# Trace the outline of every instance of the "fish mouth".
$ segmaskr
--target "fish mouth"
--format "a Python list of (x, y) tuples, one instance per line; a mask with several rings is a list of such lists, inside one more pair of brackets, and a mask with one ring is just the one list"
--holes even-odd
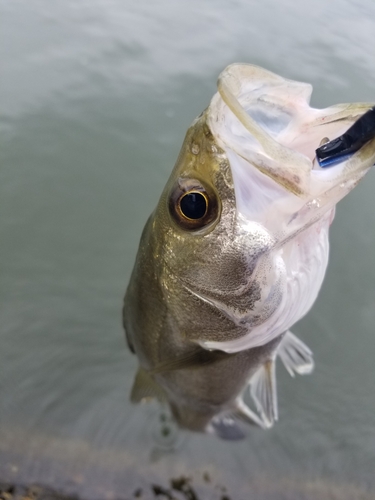
[[(227, 155), (231, 166), (238, 212), (259, 221), (259, 213), (264, 213), (266, 206), (272, 205), (277, 214), (284, 213), (285, 225), (294, 223), (305, 224), (320, 217), (329, 210), (353, 188), (375, 162), (375, 137), (369, 139), (359, 150), (328, 168), (322, 168), (317, 160), (315, 151), (327, 140), (332, 141), (346, 132), (357, 120), (375, 105), (370, 103), (340, 104), (323, 109), (316, 109), (309, 106), (312, 89), (310, 84), (289, 80), (254, 65), (237, 63), (229, 66), (220, 74), (218, 81), (218, 93), (213, 97), (208, 112), (208, 123), (215, 138)], [(257, 190), (256, 201), (249, 206), (249, 201)], [(264, 192), (266, 199), (260, 200), (260, 191)], [(268, 219), (272, 221), (272, 214), (268, 214)]]

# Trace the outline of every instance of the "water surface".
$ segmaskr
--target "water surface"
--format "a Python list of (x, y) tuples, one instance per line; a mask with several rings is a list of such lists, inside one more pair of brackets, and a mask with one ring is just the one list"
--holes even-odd
[(206, 107), (216, 87), (216, 77), (227, 64), (238, 61), (255, 63), (288, 77), (314, 84), (313, 104), (319, 108), (338, 102), (375, 100), (375, 61), (374, 57), (375, 5), (372, 1), (231, 1), (203, 2), (196, 0), (132, 2), (116, 0), (49, 1), (1, 0), (3, 74), (0, 81), (2, 161), (0, 173), (1, 273), (0, 386), (0, 480), (50, 485), (91, 498), (129, 498), (142, 486), (143, 498), (153, 497), (151, 484), (168, 486), (173, 478), (189, 476), (204, 499), (247, 498), (250, 492), (262, 498), (375, 498), (375, 237), (374, 204), (375, 176), (373, 172), (339, 206), (331, 234), (331, 260), (324, 287), (312, 312), (293, 329), (315, 350), (316, 370), (312, 376), (292, 379), (278, 366), (280, 421), (270, 432), (254, 430), (246, 441), (228, 444), (211, 437), (183, 433), (177, 452), (164, 452), (155, 445), (153, 434), (158, 414), (156, 405), (134, 407), (127, 401), (137, 361), (126, 350), (120, 321), (122, 301), (144, 223), (154, 207), (174, 163), (189, 123)]

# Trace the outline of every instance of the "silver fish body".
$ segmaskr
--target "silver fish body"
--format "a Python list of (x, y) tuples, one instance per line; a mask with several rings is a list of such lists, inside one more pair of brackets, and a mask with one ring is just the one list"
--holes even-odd
[[(265, 427), (271, 426), (277, 418), (275, 362), (278, 355), (290, 373), (308, 373), (313, 369), (312, 352), (288, 330), (311, 308), (319, 292), (328, 262), (328, 231), (333, 218), (336, 203), (351, 190), (375, 162), (375, 140), (371, 140), (349, 159), (323, 172), (314, 159), (314, 152), (324, 137), (335, 138), (370, 108), (369, 104), (339, 105), (323, 110), (308, 107), (310, 85), (288, 80), (255, 66), (235, 64), (228, 67), (219, 78), (219, 90), (204, 113), (189, 128), (180, 155), (154, 212), (146, 223), (124, 304), (124, 325), (129, 345), (139, 358), (140, 366), (132, 392), (133, 402), (152, 396), (168, 402), (178, 423), (192, 430), (213, 432), (224, 438), (236, 438), (243, 434), (235, 421), (239, 420)], [(248, 385), (258, 413), (243, 402)]]

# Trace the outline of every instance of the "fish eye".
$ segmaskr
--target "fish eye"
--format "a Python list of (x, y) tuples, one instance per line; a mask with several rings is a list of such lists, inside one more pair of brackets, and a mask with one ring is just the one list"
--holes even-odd
[(207, 211), (208, 205), (208, 200), (206, 194), (196, 191), (192, 191), (185, 194), (180, 198), (179, 203), (179, 207), (181, 212), (187, 219), (196, 220), (203, 218)]
[(189, 230), (199, 229), (207, 225), (217, 219), (219, 212), (218, 197), (212, 188), (206, 187), (199, 181), (194, 179), (182, 179), (180, 178), (174, 187), (169, 200), (169, 209), (172, 216), (179, 226)]

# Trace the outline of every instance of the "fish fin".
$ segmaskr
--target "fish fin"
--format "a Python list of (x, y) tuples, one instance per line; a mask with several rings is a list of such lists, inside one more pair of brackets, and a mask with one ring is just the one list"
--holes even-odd
[(131, 392), (130, 399), (132, 403), (138, 403), (145, 400), (156, 399), (162, 402), (166, 400), (166, 395), (163, 389), (154, 380), (150, 374), (143, 369), (140, 366), (136, 374)]
[(185, 355), (163, 361), (156, 365), (150, 372), (152, 374), (163, 373), (161, 372), (171, 371), (189, 368), (199, 368), (204, 365), (211, 364), (229, 356), (230, 354), (217, 350), (207, 350), (199, 346), (200, 347), (196, 347)]
[(266, 362), (262, 366), (253, 376), (250, 381), (250, 393), (260, 414), (266, 428), (273, 427), (274, 422), (278, 420), (277, 391), (276, 387), (275, 364), (275, 359), (271, 359)]
[(208, 432), (213, 433), (219, 437), (226, 440), (239, 440), (244, 438), (246, 434), (241, 425), (244, 423), (257, 426), (265, 430), (266, 426), (262, 419), (247, 406), (240, 397), (236, 402), (233, 410), (214, 417), (211, 420), (208, 427)]
[(266, 429), (266, 426), (261, 418), (246, 405), (242, 399), (238, 399), (236, 403), (235, 413), (234, 414), (238, 419), (251, 425), (255, 425), (261, 427), (262, 429)]
[(240, 440), (244, 438), (246, 434), (240, 426), (230, 414), (222, 414), (224, 415), (219, 415), (212, 418), (206, 429), (209, 434), (214, 434), (222, 439), (227, 440)]
[(313, 354), (309, 347), (299, 339), (291, 332), (287, 331), (279, 345), (277, 353), (289, 374), (294, 377), (296, 373), (301, 374), (309, 374), (313, 371), (314, 367)]

